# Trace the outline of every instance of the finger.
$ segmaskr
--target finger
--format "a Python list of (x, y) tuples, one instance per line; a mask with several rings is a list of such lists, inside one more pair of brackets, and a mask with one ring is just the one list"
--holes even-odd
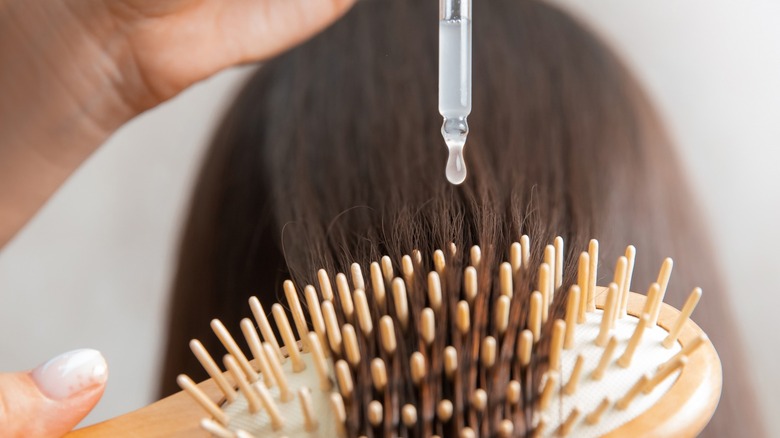
[(95, 350), (83, 349), (62, 354), (48, 361), (30, 372), (0, 374), (0, 429), (6, 437), (40, 437), (61, 436), (75, 427), (95, 405), (103, 393), (108, 373), (106, 363), (102, 355)]
[(355, 2), (355, 0), (236, 0), (225, 2), (220, 0), (223, 9), (218, 25), (228, 33), (227, 37), (237, 46), (236, 59), (230, 60), (232, 64), (267, 59), (302, 42), (322, 30), (345, 13)]

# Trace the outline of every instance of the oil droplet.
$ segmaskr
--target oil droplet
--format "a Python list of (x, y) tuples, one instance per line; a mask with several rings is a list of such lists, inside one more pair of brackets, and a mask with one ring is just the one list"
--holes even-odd
[(463, 155), (463, 144), (448, 144), (449, 154), (446, 169), (446, 176), (449, 182), (455, 185), (459, 185), (465, 181), (467, 174), (467, 172)]

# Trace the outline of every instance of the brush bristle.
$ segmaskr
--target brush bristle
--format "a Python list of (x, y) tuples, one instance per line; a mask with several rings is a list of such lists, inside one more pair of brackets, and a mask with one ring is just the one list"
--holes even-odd
[[(355, 263), (350, 266), (351, 285), (345, 274), (318, 271), (319, 289), (307, 284), (301, 289), (288, 280), (283, 286), (293, 324), (279, 303), (271, 309), (284, 349), (275, 337), (264, 309), (255, 297), (249, 301), (263, 340), (249, 319), (240, 325), (254, 358), (251, 364), (223, 325), (216, 320), (211, 325), (229, 353), (224, 360), (240, 395), (221, 377), (219, 368), (196, 340), (192, 349), (222, 390), (227, 400), (219, 415), (197, 395), (214, 420), (204, 420), (203, 427), (216, 435), (240, 433), (244, 436), (525, 436), (599, 436), (629, 421), (654, 404), (674, 382), (670, 377), (682, 368), (693, 351), (684, 351), (675, 340), (702, 293), (696, 288), (670, 333), (655, 324), (671, 270), (671, 260), (667, 259), (641, 313), (632, 316), (626, 313), (635, 252), (631, 246), (617, 262), (614, 281), (606, 288), (596, 287), (598, 244), (595, 240), (579, 257), (576, 283), (563, 277), (563, 239), (546, 246), (540, 266), (530, 266), (529, 239), (525, 236), (507, 250), (508, 262), (496, 263), (486, 258), (477, 245), (464, 251), (450, 243), (446, 251), (437, 250), (428, 258), (418, 250), (394, 263), (387, 257), (365, 266)], [(606, 293), (606, 304), (596, 310), (597, 295)], [(184, 388), (196, 395), (190, 384)]]

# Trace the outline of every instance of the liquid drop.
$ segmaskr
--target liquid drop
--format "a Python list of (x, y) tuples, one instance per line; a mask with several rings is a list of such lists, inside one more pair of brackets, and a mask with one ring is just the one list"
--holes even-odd
[(448, 144), (449, 154), (446, 169), (446, 176), (449, 182), (455, 185), (459, 185), (465, 181), (467, 175), (467, 171), (463, 154), (463, 144)]

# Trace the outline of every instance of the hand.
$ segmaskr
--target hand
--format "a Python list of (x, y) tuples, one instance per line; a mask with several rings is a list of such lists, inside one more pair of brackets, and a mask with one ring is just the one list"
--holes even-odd
[[(344, 13), (355, 0), (102, 0), (103, 4), (118, 33), (117, 45), (119, 70), (124, 74), (123, 82), (127, 87), (127, 100), (139, 110), (166, 100), (188, 86), (230, 65), (269, 58), (307, 38)], [(90, 26), (89, 18), (94, 12), (85, 10), (82, 21), (85, 27)]]
[(87, 157), (121, 125), (139, 113), (172, 97), (190, 85), (232, 65), (266, 59), (306, 39), (342, 15), (356, 0), (0, 0), (0, 163), (0, 248), (8, 241)]
[(106, 362), (100, 353), (94, 350), (83, 349), (65, 353), (50, 360), (32, 371), (26, 372), (0, 374), (0, 430), (4, 437), (57, 437), (63, 435), (79, 423), (96, 404), (103, 393), (108, 373)]

